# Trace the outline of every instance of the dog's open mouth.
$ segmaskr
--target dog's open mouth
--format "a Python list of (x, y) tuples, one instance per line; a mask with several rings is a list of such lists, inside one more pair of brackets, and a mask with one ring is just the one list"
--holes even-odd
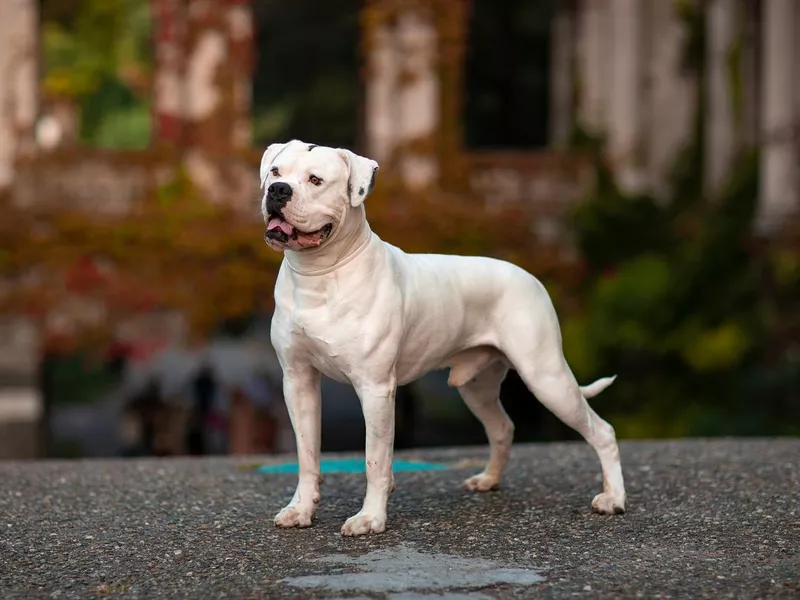
[(265, 236), (267, 239), (281, 244), (296, 245), (303, 248), (319, 246), (332, 232), (333, 225), (330, 223), (317, 230), (310, 232), (304, 232), (297, 229), (282, 217), (277, 215), (271, 215), (268, 220)]

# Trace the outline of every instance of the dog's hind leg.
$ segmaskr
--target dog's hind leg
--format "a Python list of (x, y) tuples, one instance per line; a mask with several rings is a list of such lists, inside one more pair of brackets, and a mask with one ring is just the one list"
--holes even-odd
[(582, 391), (592, 396), (611, 383), (613, 379), (603, 379), (581, 390), (563, 356), (554, 356), (555, 351), (544, 353), (540, 350), (526, 354), (514, 353), (509, 357), (527, 386), (537, 399), (561, 420), (582, 435), (595, 451), (601, 463), (604, 491), (593, 499), (592, 507), (595, 512), (606, 514), (619, 514), (624, 512), (626, 498), (619, 451), (613, 427), (597, 415), (587, 402)]
[(514, 425), (503, 408), (499, 398), (500, 387), (509, 368), (500, 360), (491, 363), (467, 382), (457, 388), (468, 407), (484, 426), (489, 442), (489, 459), (483, 471), (465, 480), (464, 485), (467, 489), (483, 492), (498, 488), (504, 470), (510, 456), (510, 451), (513, 439)]

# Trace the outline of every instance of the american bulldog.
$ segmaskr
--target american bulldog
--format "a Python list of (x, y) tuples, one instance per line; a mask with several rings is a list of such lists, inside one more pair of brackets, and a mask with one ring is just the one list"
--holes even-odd
[(320, 375), (353, 385), (360, 400), (366, 424), (366, 495), (361, 510), (345, 522), (340, 532), (347, 537), (385, 531), (388, 499), (395, 486), (392, 469), (396, 386), (416, 380), (432, 370), (449, 368), (449, 385), (456, 387), (470, 410), (483, 423), (489, 442), (489, 458), (484, 470), (463, 482), (467, 489), (484, 492), (498, 487), (510, 453), (514, 427), (499, 401), (499, 388), (509, 369), (516, 369), (531, 392), (557, 417), (580, 433), (597, 453), (603, 472), (603, 491), (592, 499), (593, 511), (604, 514), (624, 513), (626, 498), (615, 431), (586, 402), (610, 385), (615, 377), (606, 377), (584, 387), (579, 386), (564, 357), (559, 322), (548, 293), (538, 279), (514, 264), (490, 258), (407, 253), (383, 241), (368, 227), (363, 203), (374, 187), (378, 163), (349, 151), (295, 141), (271, 144), (262, 156), (260, 172), (266, 244), (284, 255), (275, 288), (275, 309), (270, 336), (283, 371), (284, 393), (296, 439), (299, 467), (298, 485), (289, 503), (274, 517), (277, 527), (310, 527), (320, 498)]

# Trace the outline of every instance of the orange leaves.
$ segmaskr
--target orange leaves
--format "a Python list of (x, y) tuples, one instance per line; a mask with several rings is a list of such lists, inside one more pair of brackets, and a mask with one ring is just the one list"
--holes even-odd
[[(0, 224), (0, 282), (0, 308), (3, 313), (23, 313), (35, 316), (46, 330), (54, 319), (60, 325), (45, 335), (49, 343), (62, 347), (112, 334), (115, 322), (128, 316), (162, 307), (176, 309), (190, 316), (194, 322), (208, 328), (221, 318), (245, 314), (271, 294), (271, 287), (280, 257), (264, 245), (262, 226), (256, 220), (246, 220), (228, 208), (209, 205), (184, 188), (172, 202), (160, 202), (157, 197), (147, 198), (126, 217), (115, 219), (99, 219), (90, 214), (68, 211), (46, 214), (17, 210), (8, 201), (0, 203), (0, 210), (5, 217)], [(103, 305), (106, 322), (101, 327), (80, 317), (88, 305)]]
[(492, 213), (487, 212), (478, 198), (468, 194), (450, 194), (434, 189), (424, 192), (415, 193), (398, 189), (389, 182), (390, 193), (386, 193), (380, 183), (371, 197), (367, 201), (367, 213), (371, 226), (383, 239), (400, 247), (405, 251), (462, 254), (484, 254), (505, 258), (512, 252), (527, 255), (531, 247), (528, 234), (528, 224), (521, 214), (519, 207), (507, 207)]
[(77, 262), (67, 267), (64, 274), (64, 282), (66, 287), (69, 292), (81, 294), (90, 293), (95, 290), (106, 282), (106, 274), (102, 273), (101, 269), (93, 258), (88, 256), (83, 256)]
[[(263, 242), (263, 225), (255, 214), (245, 215), (229, 206), (207, 202), (182, 174), (179, 166), (169, 171), (177, 177), (134, 202), (126, 215), (113, 217), (86, 209), (72, 210), (68, 201), (59, 209), (14, 208), (6, 198), (0, 205), (0, 311), (33, 314), (47, 332), (48, 340), (59, 347), (92, 342), (115, 335), (120, 323), (143, 312), (174, 309), (188, 318), (193, 336), (200, 337), (222, 320), (271, 308), (274, 283), (282, 257)], [(481, 254), (508, 259), (540, 275), (549, 276), (563, 268), (563, 261), (554, 250), (533, 245), (529, 219), (518, 204), (504, 204), (488, 212), (482, 197), (468, 192), (449, 193), (435, 187), (423, 192), (411, 192), (388, 171), (380, 177), (366, 205), (370, 225), (383, 239), (409, 252)], [(154, 160), (151, 170), (158, 170), (160, 163)]]

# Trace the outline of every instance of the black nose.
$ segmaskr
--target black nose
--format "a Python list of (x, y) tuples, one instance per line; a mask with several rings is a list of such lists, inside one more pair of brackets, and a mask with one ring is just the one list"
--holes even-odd
[(267, 192), (267, 209), (268, 213), (280, 213), (282, 209), (291, 198), (293, 192), (292, 188), (289, 184), (282, 182), (277, 182), (269, 185)]
[(288, 183), (282, 182), (277, 182), (270, 185), (268, 189), (268, 195), (279, 199), (286, 197), (286, 198), (291, 197), (292, 193), (292, 188)]
[(277, 182), (270, 185), (267, 191), (267, 197), (283, 204), (285, 204), (291, 197), (293, 192), (292, 188), (289, 184), (282, 182)]

